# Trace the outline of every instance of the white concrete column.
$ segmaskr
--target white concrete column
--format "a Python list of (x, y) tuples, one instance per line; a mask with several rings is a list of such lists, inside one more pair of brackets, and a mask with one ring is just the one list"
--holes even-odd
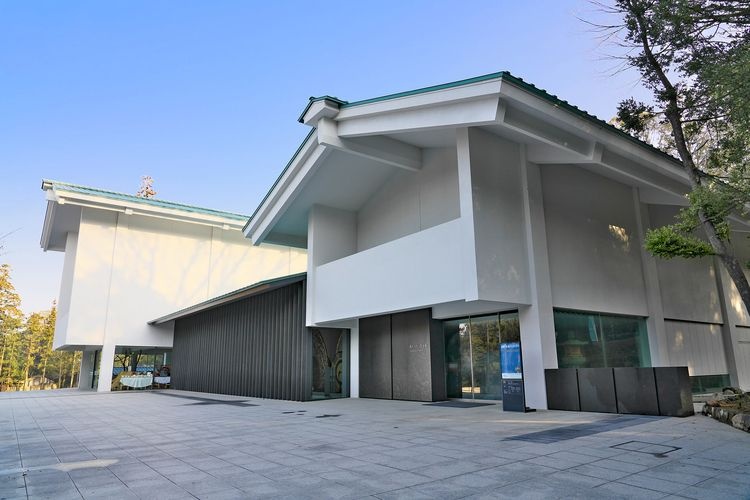
[(350, 328), (350, 364), (349, 368), (350, 372), (350, 398), (359, 398), (359, 338), (358, 319), (357, 324)]
[(458, 170), (459, 202), (461, 228), (462, 260), (462, 271), (464, 278), (464, 296), (466, 301), (478, 300), (479, 296), (474, 219), (473, 195), (471, 171), (470, 142), (468, 128), (459, 128), (456, 133), (457, 162)]
[(113, 249), (112, 264), (110, 269), (109, 282), (107, 285), (107, 301), (103, 339), (103, 344), (100, 355), (99, 374), (97, 388), (97, 392), (107, 392), (111, 391), (111, 382), (116, 344), (110, 331), (110, 320), (111, 322), (110, 306), (112, 282), (112, 275), (115, 269), (115, 262), (117, 262), (118, 245), (123, 235), (127, 235), (130, 220), (128, 213), (118, 213), (115, 234)]
[(557, 368), (557, 358), (551, 286), (540, 168), (537, 164), (527, 162), (525, 148), (521, 147), (521, 175), (523, 197), (527, 255), (529, 272), (529, 288), (531, 305), (519, 307), (519, 312), (524, 380), (527, 406), (538, 409), (547, 409), (546, 388), (544, 368)]
[(315, 204), (311, 209), (308, 218), (308, 247), (307, 270), (306, 319), (306, 326), (314, 326), (316, 322), (315, 316), (316, 306), (315, 301), (316, 295), (315, 291), (316, 273), (317, 267), (327, 263), (357, 253), (357, 224), (356, 213)]
[(645, 289), (645, 294), (649, 315), (647, 319), (647, 327), (651, 364), (655, 367), (665, 367), (670, 366), (662, 300), (656, 260), (645, 248), (645, 234), (650, 225), (650, 218), (647, 204), (641, 204), (639, 190), (633, 187), (633, 197), (637, 228), (637, 240), (641, 253), (642, 272)]
[(101, 352), (99, 370), (99, 375), (97, 387), (97, 392), (107, 392), (111, 391), (112, 373), (114, 364), (115, 346), (113, 343), (102, 347)]
[(79, 371), (79, 383), (78, 388), (82, 390), (87, 390), (91, 389), (92, 376), (95, 368), (94, 363), (94, 359), (96, 351), (87, 351), (83, 350), (81, 358), (81, 363)]

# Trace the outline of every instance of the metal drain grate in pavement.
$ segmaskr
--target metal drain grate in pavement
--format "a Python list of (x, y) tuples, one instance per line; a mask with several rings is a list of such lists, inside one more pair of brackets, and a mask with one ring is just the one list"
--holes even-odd
[(610, 446), (610, 448), (648, 454), (658, 457), (666, 457), (667, 454), (682, 449), (679, 447), (671, 446), (645, 442), (639, 441), (630, 441)]
[(494, 403), (480, 403), (476, 402), (456, 401), (444, 401), (446, 402), (427, 403), (422, 406), (433, 406), (455, 408), (471, 408), (485, 406), (491, 406), (496, 404)]

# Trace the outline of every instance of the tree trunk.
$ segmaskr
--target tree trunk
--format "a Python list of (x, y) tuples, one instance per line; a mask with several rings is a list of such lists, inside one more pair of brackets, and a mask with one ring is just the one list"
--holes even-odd
[[(665, 114), (671, 126), (676, 147), (684, 169), (688, 175), (692, 191), (701, 186), (701, 179), (692, 155), (689, 149), (683, 127), (682, 112), (679, 106), (677, 89), (673, 85), (659, 62), (652, 51), (645, 19), (643, 15), (633, 4), (629, 3), (629, 10), (636, 20), (640, 34), (640, 41), (650, 69), (659, 80), (664, 89), (668, 104), (665, 110)], [(720, 239), (714, 223), (703, 210), (699, 209), (698, 213), (700, 222), (709, 242), (715, 253), (719, 257), (730, 276), (741, 297), (746, 310), (750, 313), (750, 285), (738, 260), (732, 253), (726, 242)]]
[(0, 377), (2, 377), (4, 361), (5, 357), (7, 343), (7, 339), (4, 334), (3, 337), (3, 342), (2, 351), (0, 354)]
[(33, 333), (29, 330), (29, 340), (27, 348), (27, 352), (24, 365), (24, 370), (22, 390), (29, 390), (30, 388), (28, 384), (29, 373), (31, 366), (32, 362), (33, 348)]
[(72, 358), (71, 365), (71, 369), (69, 383), (69, 388), (72, 388), (75, 374), (76, 360), (76, 354), (74, 351)]

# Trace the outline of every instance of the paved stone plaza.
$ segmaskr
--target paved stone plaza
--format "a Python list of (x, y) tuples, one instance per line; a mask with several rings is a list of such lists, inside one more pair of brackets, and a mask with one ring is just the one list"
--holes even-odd
[(750, 435), (702, 416), (681, 419), (547, 411), (525, 414), (500, 413), (499, 406), (457, 407), (410, 402), (349, 399), (300, 403), (171, 391), (138, 391), (104, 394), (70, 391), (0, 394), (0, 498), (47, 498), (59, 500), (78, 498), (228, 499), (233, 498), (365, 498), (750, 498)]

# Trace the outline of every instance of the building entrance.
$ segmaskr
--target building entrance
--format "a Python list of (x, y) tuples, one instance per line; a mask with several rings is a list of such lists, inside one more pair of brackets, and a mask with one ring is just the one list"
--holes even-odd
[(520, 326), (517, 312), (512, 312), (448, 320), (443, 322), (445, 340), (447, 397), (454, 398), (502, 400), (501, 344), (517, 344), (520, 340)]
[(345, 329), (319, 328), (311, 329), (313, 342), (312, 377), (312, 399), (325, 399), (349, 397), (349, 331)]

